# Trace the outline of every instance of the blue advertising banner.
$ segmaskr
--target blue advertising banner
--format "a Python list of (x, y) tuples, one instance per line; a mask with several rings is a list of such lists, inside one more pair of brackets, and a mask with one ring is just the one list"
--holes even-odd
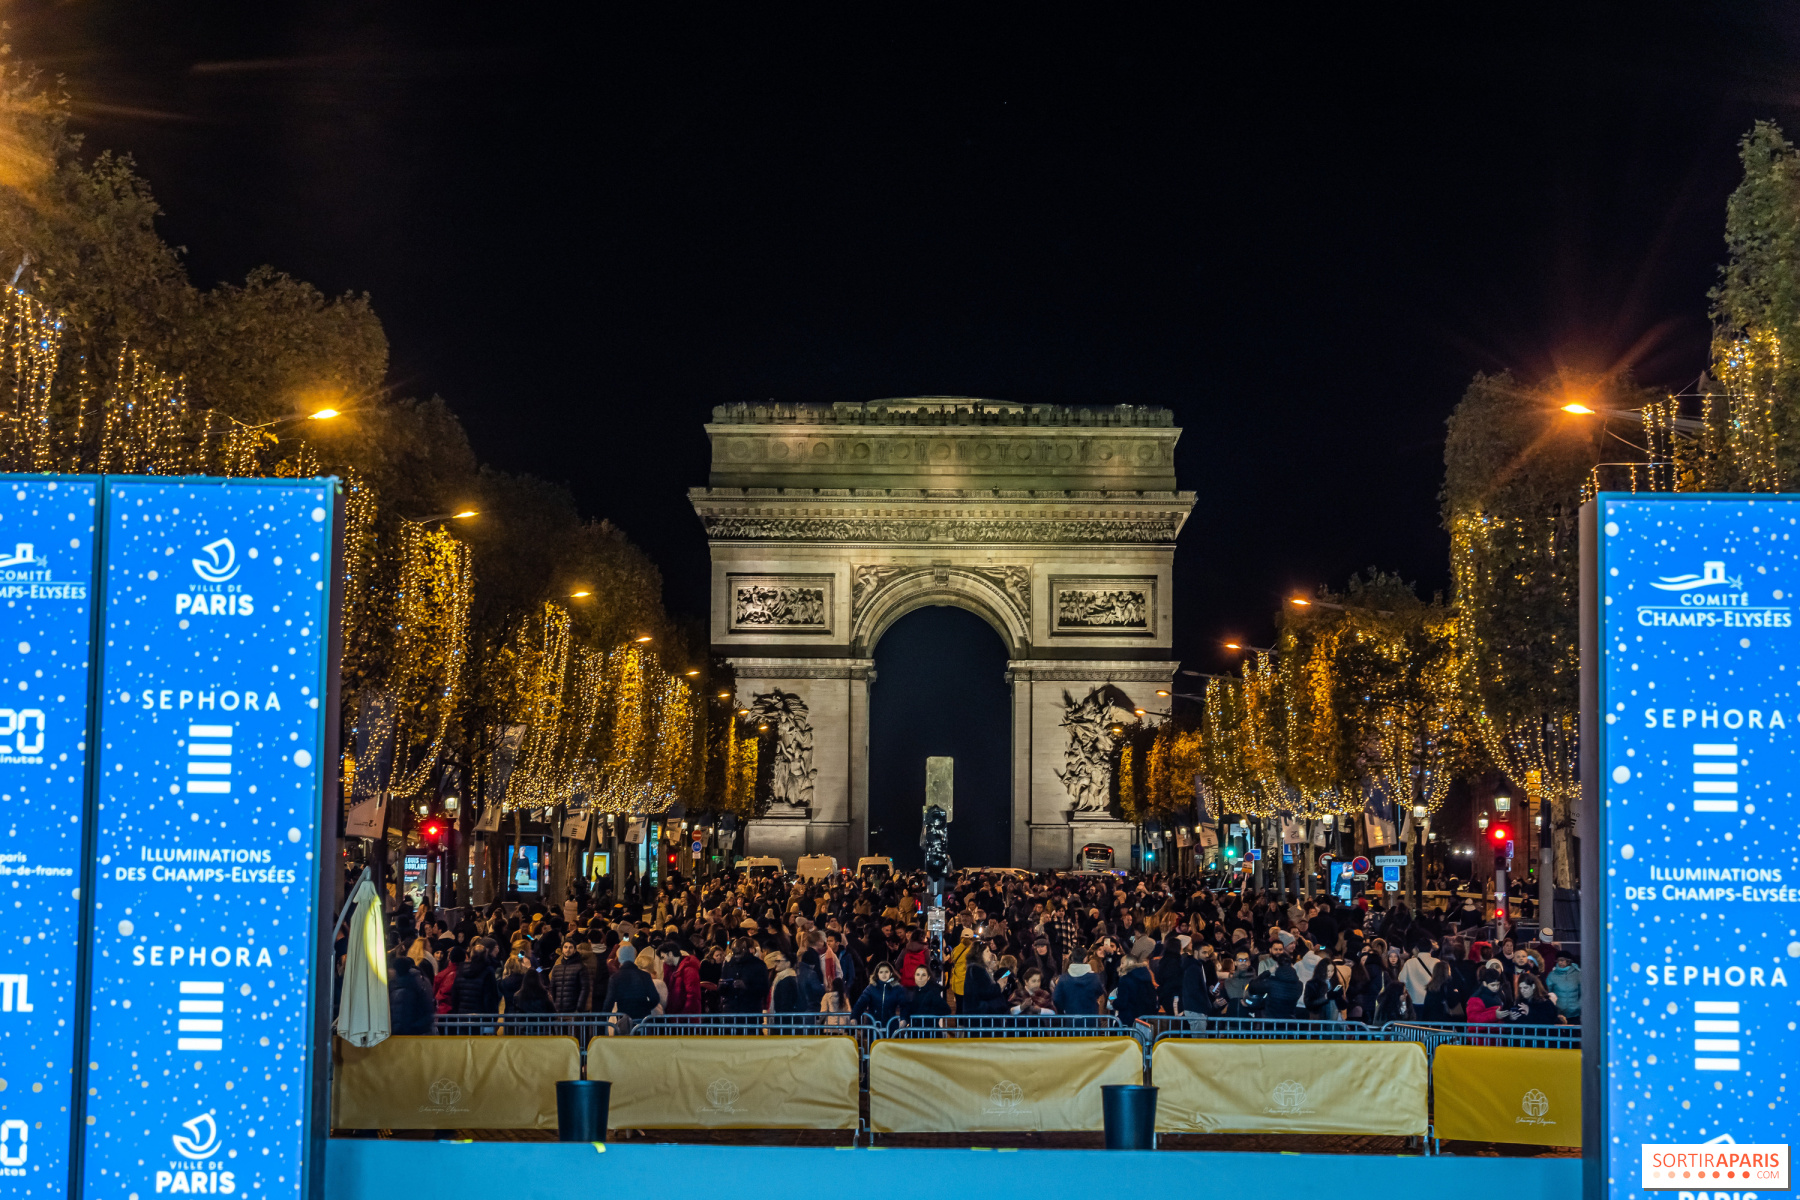
[(82, 1174), (84, 1196), (131, 1200), (175, 1193), (296, 1198), (306, 1187), (313, 1116), (316, 1003), (329, 1004), (329, 987), (316, 974), (322, 903), (317, 881), (335, 829), (323, 827), (334, 495), (324, 482), (107, 479), (105, 486), (103, 647), (99, 711), (89, 1018)]
[(1585, 926), (1589, 1137), (1588, 1193), (1632, 1198), (1700, 1187), (1741, 1192), (1786, 1189), (1786, 1147), (1800, 1098), (1787, 1077), (1800, 1057), (1800, 880), (1794, 834), (1800, 815), (1800, 642), (1793, 622), (1800, 582), (1800, 498), (1603, 496), (1584, 512), (1584, 893), (1599, 899)]
[(98, 480), (75, 477), (14, 477), (0, 491), (0, 719), (0, 804), (7, 839), (0, 847), (0, 895), (9, 900), (8, 944), (0, 993), (0, 1194), (36, 1197), (65, 1197), (69, 1184), (71, 1116), (77, 1051), (80, 903), (90, 679), (90, 647), (94, 615)]

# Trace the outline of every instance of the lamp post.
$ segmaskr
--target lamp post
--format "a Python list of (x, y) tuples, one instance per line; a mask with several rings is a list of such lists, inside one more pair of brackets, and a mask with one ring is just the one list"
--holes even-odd
[[(1497, 937), (1503, 937), (1505, 929), (1510, 923), (1510, 911), (1507, 898), (1507, 887), (1510, 862), (1510, 857), (1500, 858), (1500, 850), (1496, 848), (1495, 880)], [(1511, 806), (1510, 796), (1503, 792), (1496, 794), (1494, 799), (1495, 811), (1502, 820), (1506, 820)]]
[(1413, 844), (1411, 868), (1414, 886), (1415, 916), (1423, 912), (1423, 885), (1422, 854), (1424, 838), (1423, 831), (1428, 809), (1422, 804), (1415, 804), (1412, 809), (1413, 821)]

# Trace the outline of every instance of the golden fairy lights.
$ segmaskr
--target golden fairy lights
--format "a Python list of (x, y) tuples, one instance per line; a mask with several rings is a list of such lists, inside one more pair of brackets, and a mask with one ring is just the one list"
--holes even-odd
[(547, 602), (534, 622), (521, 632), (514, 645), (520, 723), (527, 731), (504, 801), (507, 810), (541, 808), (562, 804), (613, 813), (657, 813), (693, 793), (696, 776), (695, 700), (689, 680), (665, 670), (653, 648), (635, 641), (609, 650), (571, 646), (571, 615), (559, 605)]
[[(393, 748), (343, 763), (357, 795), (416, 796), (427, 789), (441, 764), (455, 757), (464, 720), (493, 702), (526, 730), (506, 796), (507, 809), (571, 804), (611, 812), (660, 812), (679, 799), (699, 801), (704, 790), (702, 716), (693, 691), (702, 672), (687, 668), (695, 682), (665, 670), (647, 634), (612, 649), (580, 645), (565, 609), (547, 603), (496, 656), (503, 682), (497, 694), (472, 700), (471, 623), (475, 584), (470, 547), (433, 522), (396, 521), (358, 471), (343, 466), (344, 527), (343, 684), (347, 710), (356, 714), (358, 745)], [(166, 373), (128, 344), (115, 347), (104, 362), (91, 362), (69, 347), (63, 315), (11, 286), (0, 288), (0, 470), (168, 475), (318, 477), (326, 469), (308, 441), (237, 421), (223, 412), (190, 408), (184, 379)], [(756, 739), (732, 723), (720, 752), (727, 754), (723, 800), (747, 812), (755, 807)], [(475, 517), (474, 509), (458, 509), (451, 519)], [(320, 409), (311, 419), (335, 417), (336, 409)]]

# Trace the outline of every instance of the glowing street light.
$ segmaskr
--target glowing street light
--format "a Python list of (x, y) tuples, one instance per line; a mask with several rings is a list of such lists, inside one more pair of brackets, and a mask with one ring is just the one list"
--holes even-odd
[(592, 593), (587, 590), (581, 590), (569, 594), (569, 598), (584, 598), (589, 597)]
[(636, 643), (650, 643), (653, 639), (651, 635), (642, 635), (634, 639)]
[(1561, 407), (1561, 411), (1575, 415), (1597, 415), (1594, 409), (1578, 402), (1572, 402)]
[(464, 510), (434, 514), (425, 517), (414, 519), (412, 523), (422, 525), (447, 520), (464, 520), (480, 515), (477, 510), (467, 509)]
[(331, 408), (323, 408), (309, 415), (306, 419), (313, 420), (328, 420), (333, 419), (341, 415), (341, 411)]

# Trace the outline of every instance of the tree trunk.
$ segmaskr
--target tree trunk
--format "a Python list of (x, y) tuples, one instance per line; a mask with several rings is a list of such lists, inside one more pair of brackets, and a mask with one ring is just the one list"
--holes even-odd
[(1567, 797), (1559, 794), (1551, 799), (1554, 846), (1554, 886), (1570, 890), (1575, 887), (1574, 856), (1574, 838), (1573, 833), (1575, 817)]

